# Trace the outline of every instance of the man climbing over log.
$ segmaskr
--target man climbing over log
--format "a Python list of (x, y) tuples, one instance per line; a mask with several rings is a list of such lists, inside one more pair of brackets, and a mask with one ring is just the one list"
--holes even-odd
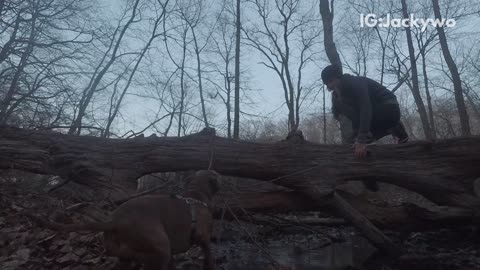
[[(352, 133), (346, 139), (347, 143), (352, 144), (355, 150), (355, 155), (359, 158), (364, 158), (367, 154), (367, 145), (373, 144), (378, 140), (390, 134), (393, 136), (397, 143), (404, 143), (408, 142), (408, 135), (403, 125), (400, 120), (401, 115), (399, 105), (396, 96), (384, 86), (377, 82), (367, 77), (355, 76), (348, 74), (343, 74), (339, 66), (335, 65), (330, 65), (323, 69), (321, 76), (329, 91), (333, 91), (332, 96), (332, 105), (334, 116), (338, 121), (340, 114), (351, 120), (352, 124)], [(376, 182), (372, 180), (364, 180), (363, 183), (370, 191), (378, 191), (379, 188)]]
[(327, 87), (329, 91), (333, 91), (332, 96), (332, 106), (334, 115), (337, 119), (340, 114), (344, 115), (351, 120), (352, 124), (353, 133), (348, 142), (354, 144), (355, 151), (355, 155), (360, 158), (366, 157), (367, 151), (367, 145), (373, 144), (378, 140), (390, 134), (394, 137), (397, 143), (404, 143), (408, 142), (408, 135), (403, 125), (400, 120), (401, 115), (399, 105), (396, 96), (384, 86), (377, 82), (369, 78), (360, 76), (355, 76), (348, 74), (342, 74), (341, 68), (336, 65), (330, 65), (323, 69), (321, 76), (324, 83)]

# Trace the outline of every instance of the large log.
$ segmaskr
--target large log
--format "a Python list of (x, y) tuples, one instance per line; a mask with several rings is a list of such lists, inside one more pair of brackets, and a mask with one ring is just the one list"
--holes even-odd
[(200, 133), (184, 137), (164, 138), (151, 137), (126, 140), (101, 138), (88, 136), (75, 136), (42, 131), (26, 130), (4, 126), (0, 130), (0, 168), (23, 170), (43, 174), (58, 175), (69, 181), (110, 188), (117, 183), (129, 183), (133, 185), (138, 177), (151, 173), (161, 172), (195, 170), (210, 168), (222, 174), (270, 181), (295, 190), (312, 200), (316, 207), (322, 206), (325, 202), (331, 203), (341, 216), (354, 223), (369, 240), (382, 250), (395, 255), (398, 250), (391, 241), (366, 218), (335, 192), (336, 185), (343, 180), (374, 178), (380, 181), (384, 180), (418, 192), (433, 201), (442, 204), (466, 207), (478, 211), (480, 201), (474, 192), (474, 182), (480, 175), (480, 170), (477, 166), (479, 159), (480, 141), (478, 137), (460, 138), (433, 143), (420, 142), (399, 146), (384, 145), (370, 148), (369, 158), (362, 160), (355, 160), (350, 149), (344, 146), (314, 144), (306, 141), (298, 134), (289, 134), (289, 140), (273, 144), (264, 144), (225, 139), (216, 136), (214, 129), (205, 129)]
[[(399, 206), (379, 205), (372, 204), (364, 198), (342, 191), (337, 191), (350, 205), (354, 205), (357, 210), (369, 220), (380, 228), (401, 231), (413, 231), (429, 230), (449, 226), (456, 226), (480, 222), (480, 216), (476, 215), (474, 210), (455, 207), (441, 206), (443, 207), (427, 207), (409, 203), (405, 203)], [(218, 198), (217, 209), (215, 213), (217, 217), (223, 217), (232, 218), (225, 207), (227, 207), (236, 215), (242, 215), (253, 212), (258, 213), (288, 213), (293, 212), (316, 211), (320, 210), (333, 215), (338, 215), (335, 208), (327, 204), (320, 208), (314, 205), (311, 200), (294, 191), (276, 191), (274, 192), (255, 192), (229, 195)]]
[(304, 141), (293, 143), (287, 141), (271, 144), (264, 144), (227, 139), (216, 136), (213, 129), (206, 129), (198, 134), (182, 137), (152, 137), (129, 139), (111, 139), (88, 136), (75, 136), (43, 131), (29, 130), (2, 126), (0, 130), (0, 169), (18, 169), (43, 174), (56, 175), (84, 184), (110, 187), (112, 183), (133, 183), (136, 178), (149, 173), (203, 169), (210, 167), (222, 174), (271, 181), (279, 185), (306, 192), (314, 192), (318, 195), (327, 195), (333, 192), (337, 183), (350, 180), (370, 178), (400, 186), (419, 193), (439, 205), (457, 206), (479, 210), (480, 200), (474, 192), (475, 180), (480, 177), (480, 137), (476, 136), (431, 142), (420, 141), (401, 145), (381, 145), (369, 147), (369, 157), (361, 161), (354, 157), (350, 148), (342, 145), (322, 145)]

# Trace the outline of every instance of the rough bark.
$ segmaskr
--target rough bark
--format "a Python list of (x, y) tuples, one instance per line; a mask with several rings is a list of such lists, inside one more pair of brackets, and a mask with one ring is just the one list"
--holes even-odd
[(5, 126), (0, 128), (0, 168), (23, 170), (41, 174), (56, 175), (84, 184), (93, 185), (107, 185), (126, 182), (131, 183), (140, 176), (151, 173), (204, 169), (210, 166), (221, 174), (269, 181), (307, 194), (330, 195), (335, 189), (336, 185), (345, 181), (369, 178), (377, 181), (390, 183), (417, 192), (432, 201), (440, 205), (456, 206), (478, 210), (480, 206), (480, 201), (473, 189), (475, 180), (480, 177), (480, 154), (480, 136), (442, 140), (435, 142), (414, 142), (402, 145), (379, 145), (369, 147), (369, 155), (364, 161), (355, 158), (350, 147), (342, 145), (322, 145), (300, 140), (296, 144), (287, 141), (271, 144), (264, 144), (232, 140), (215, 136), (214, 129), (205, 129), (200, 133), (183, 137), (152, 137), (128, 139), (111, 139), (88, 136), (78, 136), (42, 131), (27, 130)]
[[(319, 208), (330, 204), (340, 216), (351, 222), (376, 246), (389, 255), (401, 255), (401, 250), (361, 213), (335, 191), (337, 184), (345, 180), (366, 179), (383, 180), (418, 192), (436, 203), (470, 208), (477, 215), (480, 201), (475, 193), (474, 184), (480, 173), (479, 163), (480, 137), (455, 139), (432, 143), (412, 143), (405, 145), (388, 145), (372, 147), (367, 160), (355, 160), (350, 148), (345, 146), (315, 144), (303, 140), (300, 132), (289, 135), (288, 140), (273, 144), (252, 143), (216, 137), (214, 129), (206, 128), (198, 134), (181, 137), (142, 137), (131, 139), (112, 139), (87, 136), (77, 136), (41, 131), (26, 130), (3, 126), (0, 130), (0, 168), (23, 170), (41, 174), (58, 175), (65, 179), (96, 187), (104, 187), (111, 193), (112, 186), (122, 183), (132, 183), (139, 177), (148, 173), (193, 170), (211, 168), (222, 174), (270, 181), (276, 184), (293, 189), (312, 201), (312, 205)], [(108, 199), (116, 199), (107, 192)]]

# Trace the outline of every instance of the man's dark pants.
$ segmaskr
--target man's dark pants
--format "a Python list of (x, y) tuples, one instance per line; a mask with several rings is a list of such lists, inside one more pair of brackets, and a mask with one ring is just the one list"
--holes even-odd
[[(403, 143), (408, 141), (408, 136), (400, 120), (400, 109), (398, 104), (381, 104), (374, 107), (372, 111), (372, 116), (370, 132), (372, 136), (372, 142), (380, 139), (390, 134), (397, 137), (398, 141)], [(351, 107), (341, 106), (346, 116), (351, 120), (353, 132), (346, 137), (347, 143), (353, 144), (358, 131), (359, 123), (360, 123), (359, 114), (354, 112), (354, 111)], [(370, 191), (378, 191), (379, 188), (375, 180), (364, 180), (363, 183)]]
[[(401, 141), (408, 139), (408, 135), (405, 130), (400, 120), (400, 109), (398, 104), (381, 104), (374, 107), (372, 111), (372, 117), (370, 131), (372, 137), (372, 141), (380, 139), (390, 134), (396, 137)], [(349, 143), (354, 143), (355, 136), (357, 135), (360, 122), (359, 113), (357, 113), (350, 107), (344, 106), (342, 109), (347, 117), (351, 120), (352, 124), (353, 133), (349, 138)]]

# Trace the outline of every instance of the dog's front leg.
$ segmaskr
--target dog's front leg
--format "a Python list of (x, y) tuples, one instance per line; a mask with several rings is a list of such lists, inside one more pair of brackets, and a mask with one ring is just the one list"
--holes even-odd
[(211, 246), (209, 242), (203, 242), (201, 246), (203, 250), (205, 258), (204, 259), (204, 269), (213, 270), (215, 269), (214, 261), (214, 257), (213, 252), (211, 248)]

